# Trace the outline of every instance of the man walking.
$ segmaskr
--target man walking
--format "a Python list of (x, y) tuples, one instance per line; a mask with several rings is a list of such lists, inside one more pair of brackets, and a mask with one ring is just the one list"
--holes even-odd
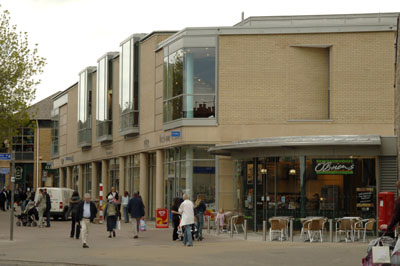
[(39, 216), (39, 228), (42, 228), (43, 226), (43, 216), (46, 210), (46, 197), (45, 197), (43, 189), (39, 189), (39, 195), (36, 203), (35, 204), (37, 208)]
[(88, 244), (87, 243), (89, 231), (90, 223), (92, 223), (93, 222), (95, 218), (97, 213), (97, 209), (95, 205), (91, 200), (91, 197), (89, 193), (84, 194), (84, 201), (83, 201), (79, 204), (77, 218), (78, 223), (80, 223), (81, 229), (82, 240), (83, 244), (83, 248), (89, 248)]
[(0, 192), (0, 209), (4, 211), (6, 211), (5, 207), (6, 201), (6, 193), (4, 187)]
[(47, 224), (46, 227), (50, 227), (50, 217), (51, 205), (51, 201), (50, 196), (47, 192), (47, 191), (46, 187), (44, 190), (44, 194), (46, 198), (46, 210), (45, 212)]
[(143, 216), (144, 218), (145, 213), (144, 212), (144, 206), (142, 200), (139, 198), (138, 193), (134, 193), (132, 198), (129, 200), (127, 208), (129, 213), (130, 213), (133, 221), (132, 223), (133, 225), (133, 236), (136, 240), (138, 238), (140, 221)]

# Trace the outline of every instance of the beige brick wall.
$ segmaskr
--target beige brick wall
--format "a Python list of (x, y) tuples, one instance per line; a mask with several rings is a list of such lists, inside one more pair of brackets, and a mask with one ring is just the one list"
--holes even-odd
[(233, 161), (228, 157), (222, 156), (218, 156), (218, 171), (219, 175), (218, 192), (217, 196), (219, 200), (219, 208), (223, 208), (225, 210), (232, 210), (233, 206), (232, 193), (233, 195)]
[(302, 114), (303, 110), (311, 113), (315, 105), (311, 100), (318, 100), (305, 96), (304, 92), (309, 85), (316, 86), (303, 81), (307, 71), (304, 68), (311, 64), (307, 59), (315, 61), (323, 55), (316, 53), (304, 53), (304, 48), (291, 47), (291, 45), (331, 45), (330, 56), (331, 117), (336, 124), (393, 124), (394, 120), (393, 60), (393, 51), (394, 32), (369, 32), (365, 33), (300, 34), (284, 35), (272, 35), (220, 36), (219, 45), (219, 121), (221, 125), (286, 124), (288, 120), (295, 118), (316, 119), (323, 116), (308, 117)]

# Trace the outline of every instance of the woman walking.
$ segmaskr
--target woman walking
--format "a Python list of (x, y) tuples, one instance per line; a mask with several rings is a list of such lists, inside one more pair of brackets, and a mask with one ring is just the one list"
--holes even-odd
[(121, 217), (120, 212), (118, 206), (114, 201), (114, 197), (110, 194), (108, 197), (108, 202), (105, 208), (104, 217), (106, 219), (107, 223), (107, 232), (109, 232), (109, 238), (116, 237), (116, 236), (115, 230), (118, 217), (120, 219)]
[(193, 246), (192, 240), (191, 227), (193, 223), (194, 225), (194, 207), (193, 202), (189, 200), (189, 196), (185, 193), (183, 196), (183, 200), (184, 200), (181, 204), (179, 208), (179, 212), (182, 216), (181, 222), (181, 226), (184, 227), (184, 234), (183, 243), (186, 247), (187, 242), (189, 243), (188, 246), (189, 247)]
[(204, 224), (204, 214), (206, 210), (206, 205), (204, 201), (204, 196), (200, 194), (199, 194), (195, 203), (195, 211), (197, 220), (197, 224), (199, 235), (199, 241), (203, 241), (202, 232)]
[(174, 198), (172, 207), (171, 208), (171, 213), (173, 214), (172, 218), (173, 224), (173, 241), (175, 241), (179, 238), (177, 233), (179, 225), (180, 219), (179, 206), (180, 208), (180, 199), (178, 198)]
[(124, 215), (124, 221), (125, 223), (129, 223), (129, 214), (127, 206), (128, 206), (129, 200), (129, 194), (127, 190), (126, 192), (125, 190), (124, 195), (122, 198), (122, 204)]
[(74, 191), (70, 200), (69, 205), (68, 211), (66, 215), (67, 220), (70, 214), (72, 219), (71, 222), (71, 228), (70, 237), (73, 238), (79, 239), (80, 233), (80, 224), (78, 224), (77, 216), (78, 214), (79, 205), (81, 201), (78, 191)]

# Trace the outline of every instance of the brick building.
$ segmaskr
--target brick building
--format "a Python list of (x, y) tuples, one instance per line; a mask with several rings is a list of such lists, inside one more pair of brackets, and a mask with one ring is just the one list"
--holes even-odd
[[(397, 178), (397, 160), (398, 156), (396, 110), (396, 81), (398, 13), (384, 13), (377, 14), (270, 17), (251, 17), (231, 27), (186, 28), (178, 32), (156, 32), (132, 35), (120, 44), (120, 52), (109, 52), (98, 59), (97, 67), (88, 67), (79, 73), (79, 81), (54, 98), (53, 108), (54, 132), (52, 145), (58, 149), (52, 155), (53, 167), (60, 170), (60, 185), (74, 188), (81, 193), (88, 192), (98, 199), (98, 187), (101, 182), (107, 193), (113, 185), (120, 191), (140, 191), (150, 218), (154, 217), (156, 208), (169, 207), (173, 198), (188, 192), (192, 198), (203, 193), (210, 209), (222, 208), (241, 212), (251, 220), (252, 228), (260, 228), (262, 220), (273, 215), (290, 215), (297, 218), (316, 214), (331, 217), (347, 215), (376, 217), (376, 192), (395, 189), (392, 184)], [(362, 193), (370, 197), (364, 202), (359, 202)]]

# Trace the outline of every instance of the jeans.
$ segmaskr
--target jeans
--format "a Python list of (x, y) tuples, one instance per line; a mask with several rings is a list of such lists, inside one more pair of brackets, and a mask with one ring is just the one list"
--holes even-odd
[(124, 206), (123, 205), (124, 219), (125, 223), (128, 223), (129, 221), (129, 214), (127, 206), (128, 205)]
[(200, 240), (202, 237), (202, 232), (204, 224), (204, 213), (201, 212), (196, 215), (197, 219), (197, 224), (199, 235)]
[(50, 210), (46, 210), (46, 214), (45, 212), (46, 215), (47, 227), (50, 227)]
[(189, 246), (192, 246), (193, 245), (192, 240), (193, 240), (192, 237), (191, 229), (192, 225), (185, 225), (185, 231), (184, 233), (183, 244), (186, 245), (188, 241), (189, 242)]

